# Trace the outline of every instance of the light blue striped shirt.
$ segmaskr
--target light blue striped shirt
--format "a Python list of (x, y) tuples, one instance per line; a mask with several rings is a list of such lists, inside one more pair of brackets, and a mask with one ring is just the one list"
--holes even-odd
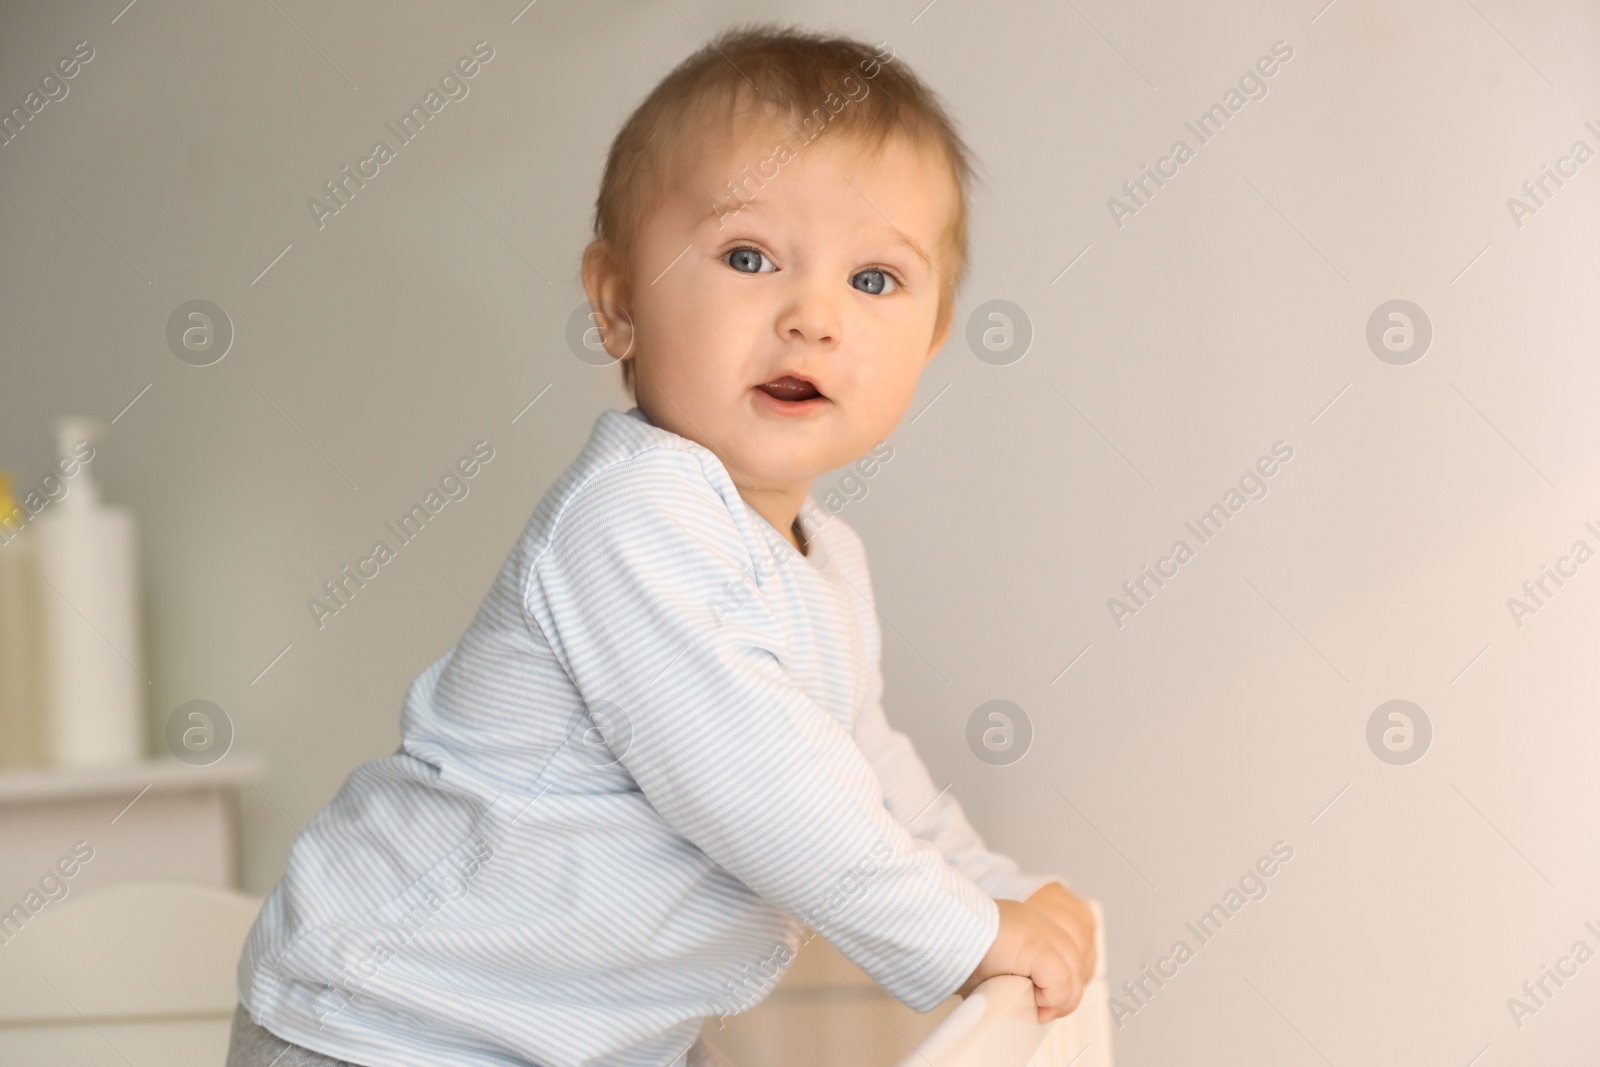
[(642, 1067), (681, 1063), (704, 1018), (748, 1010), (778, 982), (809, 926), (915, 1011), (931, 1011), (967, 979), (999, 929), (994, 897), (1021, 900), (1053, 877), (1021, 875), (1011, 859), (987, 850), (949, 791), (937, 790), (906, 736), (890, 727), (881, 704), (880, 635), (863, 546), (852, 528), (808, 497), (800, 518), (808, 553), (800, 553), (743, 499), (711, 450), (653, 424), (637, 409), (602, 411), (583, 450), (544, 495), (458, 644), (421, 673), (406, 692), (398, 751), (360, 765), (302, 832), (247, 941), (238, 969), (241, 1002), (261, 1024), (285, 1039), (341, 1059), (400, 1067)]

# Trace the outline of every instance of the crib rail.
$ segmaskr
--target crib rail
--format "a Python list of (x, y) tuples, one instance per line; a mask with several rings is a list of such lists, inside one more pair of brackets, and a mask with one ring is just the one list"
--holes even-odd
[(1000, 974), (980, 984), (953, 1013), (944, 1019), (898, 1067), (1069, 1067), (1112, 1067), (1103, 910), (1098, 901), (1089, 900), (1096, 918), (1097, 965), (1095, 975), (1086, 986), (1079, 1005), (1072, 1014), (1044, 1025), (1038, 1023), (1032, 983), (1027, 977)]

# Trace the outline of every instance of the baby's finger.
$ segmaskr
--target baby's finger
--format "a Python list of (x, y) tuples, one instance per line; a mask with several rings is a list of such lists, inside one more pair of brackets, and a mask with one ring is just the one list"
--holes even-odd
[(1072, 908), (1057, 918), (1057, 923), (1063, 927), (1077, 944), (1081, 971), (1086, 980), (1094, 974), (1097, 964), (1096, 937), (1096, 922), (1093, 912), (1086, 906)]
[(1069, 957), (1074, 963), (1081, 979), (1086, 983), (1092, 980), (1098, 964), (1097, 952), (1092, 928), (1086, 932), (1080, 929), (1068, 929), (1067, 932), (1072, 941)]
[(1043, 1023), (1070, 1013), (1077, 1008), (1083, 993), (1084, 981), (1075, 958), (1075, 946), (1064, 933), (1051, 941), (1050, 950), (1033, 971), (1036, 1004), (1039, 1009), (1039, 1021)]
[(1065, 1016), (1076, 1010), (1082, 998), (1083, 988), (1081, 984), (1074, 981), (1067, 981), (1048, 987), (1035, 986), (1035, 999), (1039, 1024), (1044, 1024)]
[(1081, 974), (1087, 979), (1094, 974), (1098, 963), (1095, 942), (1095, 930), (1096, 922), (1093, 911), (1078, 898), (1072, 897), (1060, 902), (1051, 901), (1040, 907), (1057, 925), (1071, 936), (1076, 946), (1076, 958), (1079, 962)]
[(1092, 978), (1095, 962), (1092, 934), (1087, 937), (1079, 930), (1060, 926), (1063, 936), (1062, 953), (1072, 964), (1081, 983), (1086, 983)]

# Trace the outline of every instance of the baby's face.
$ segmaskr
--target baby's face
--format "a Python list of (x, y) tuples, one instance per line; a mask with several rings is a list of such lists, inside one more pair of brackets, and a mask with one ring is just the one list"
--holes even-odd
[[(856, 460), (891, 433), (908, 407), (921, 371), (945, 337), (934, 333), (941, 288), (950, 269), (942, 243), (956, 207), (956, 187), (947, 163), (894, 136), (874, 159), (836, 128), (789, 156), (773, 154), (776, 141), (800, 145), (794, 132), (736, 124), (734, 138), (706, 144), (685, 164), (659, 210), (647, 220), (629, 266), (637, 404), (653, 422), (714, 451), (740, 489), (802, 496), (816, 476)], [(817, 394), (760, 388), (788, 374), (809, 378)], [(725, 184), (731, 180), (751, 199), (742, 208)]]

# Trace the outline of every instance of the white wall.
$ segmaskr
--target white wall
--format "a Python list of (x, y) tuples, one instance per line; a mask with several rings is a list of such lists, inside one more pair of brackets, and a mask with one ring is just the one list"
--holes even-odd
[[(1595, 647), (1600, 564), (1587, 565), (1519, 628), (1505, 601), (1600, 523), (1593, 314), (1600, 162), (1589, 162), (1519, 227), (1506, 201), (1581, 140), (1600, 150), (1598, 13), (1587, 4), (1232, 5), (892, 3), (588, 3), (425, 5), (114, 3), (0, 11), (0, 103), (9, 109), (80, 39), (96, 56), (0, 155), (1, 463), (25, 479), (51, 461), (50, 416), (122, 414), (95, 464), (111, 498), (139, 509), (146, 579), (152, 726), (185, 699), (214, 700), (273, 769), (245, 798), (249, 888), (270, 889), (294, 836), (360, 761), (394, 750), (404, 687), (458, 636), (540, 495), (580, 447), (600, 409), (628, 406), (615, 375), (574, 359), (563, 338), (604, 151), (621, 120), (666, 70), (733, 19), (782, 16), (887, 41), (948, 100), (988, 173), (972, 217), (973, 272), (957, 321), (997, 297), (1023, 307), (1036, 336), (1024, 359), (1004, 367), (978, 360), (958, 332), (928, 370), (889, 463), (842, 513), (867, 541), (884, 625), (889, 711), (996, 844), (1107, 902), (1114, 985), (1186, 940), (1196, 955), (1117, 1032), (1119, 1063), (1470, 1063), (1571, 1063), (1596, 1037), (1600, 963), (1589, 963), (1518, 1027), (1506, 1001), (1600, 924)], [(320, 631), (304, 603), (481, 438), (497, 456), (420, 539)], [(470, 88), (320, 231), (305, 205), (480, 38), (496, 50)], [(1120, 629), (1105, 604), (1280, 439), (1294, 450), (1269, 485)], [(1198, 117), (1281, 39), (1294, 56), (1137, 214), (1115, 225), (1105, 203)], [(175, 359), (164, 338), (169, 314), (196, 297), (222, 305), (237, 330), (227, 358), (201, 369)], [(1021, 705), (1037, 736), (1020, 763), (989, 767), (967, 750), (967, 718), (995, 697)], [(1409, 366), (1380, 361), (1364, 339), (1368, 316), (1392, 298), (1420, 304), (1434, 327), (1430, 349)], [(1434, 735), (1420, 762), (1391, 766), (1367, 746), (1368, 717), (1396, 697), (1423, 707)], [(1208, 945), (1185, 930), (1279, 839), (1295, 854)]]

